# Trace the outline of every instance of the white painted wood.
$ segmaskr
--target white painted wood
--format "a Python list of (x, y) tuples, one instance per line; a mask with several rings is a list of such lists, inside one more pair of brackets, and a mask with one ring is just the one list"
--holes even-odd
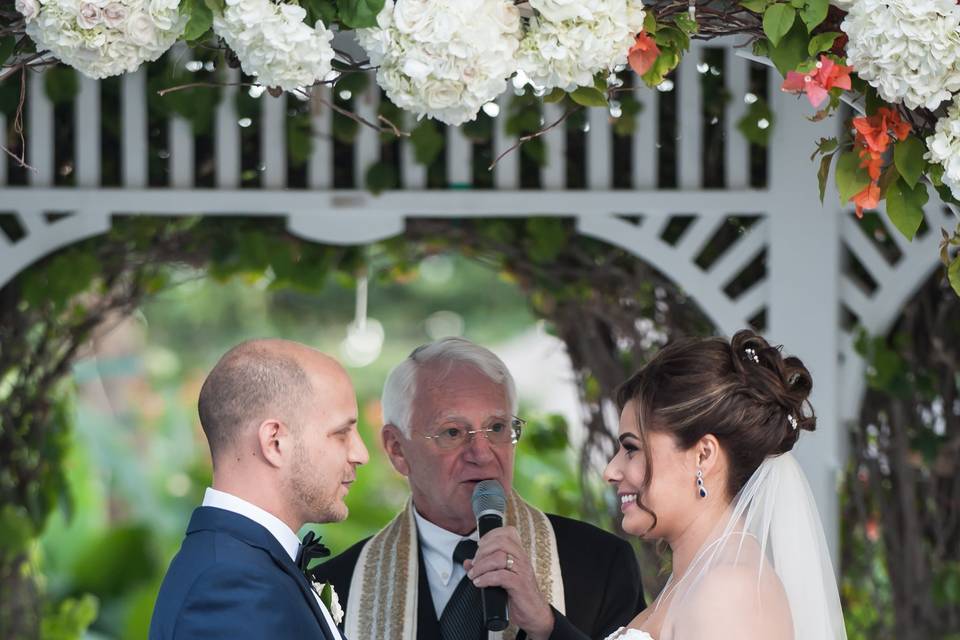
[(769, 243), (769, 221), (761, 220), (748, 230), (715, 261), (708, 271), (708, 277), (713, 285), (722, 289), (736, 276), (753, 261), (756, 257)]
[(122, 185), (132, 188), (145, 188), (148, 184), (148, 128), (146, 90), (146, 70), (142, 66), (137, 72), (123, 75), (121, 79), (121, 101), (122, 137), (121, 141), (122, 171)]
[(214, 141), (216, 161), (216, 184), (219, 189), (229, 189), (238, 188), (241, 183), (241, 157), (240, 130), (236, 106), (237, 91), (245, 91), (246, 88), (236, 86), (241, 77), (238, 69), (227, 68), (223, 72), (227, 85), (223, 89), (223, 96), (217, 108), (217, 113), (214, 129)]
[(333, 101), (332, 92), (328, 86), (318, 86), (313, 88), (312, 117), (312, 124), (313, 142), (311, 155), (308, 166), (308, 184), (311, 189), (328, 189), (333, 187), (333, 141), (332, 137), (333, 121), (333, 112), (329, 105)]
[(78, 73), (79, 91), (75, 102), (74, 117), (75, 172), (76, 184), (83, 187), (95, 187), (100, 185), (101, 177), (101, 147), (100, 143), (101, 129), (100, 117), (101, 107), (100, 82)]
[(272, 97), (268, 92), (264, 92), (260, 98), (262, 109), (261, 113), (260, 142), (260, 162), (262, 181), (262, 187), (269, 189), (280, 189), (286, 186), (287, 165), (286, 150), (286, 103), (287, 97), (286, 92), (279, 97)]
[(462, 129), (458, 127), (446, 127), (446, 166), (448, 183), (453, 188), (465, 188), (472, 186), (472, 143), (463, 133)]
[(690, 51), (682, 58), (677, 74), (678, 106), (679, 120), (676, 128), (678, 151), (678, 184), (681, 189), (699, 189), (702, 184), (702, 118), (701, 75), (696, 66), (702, 62), (702, 48), (697, 42), (692, 42)]
[(635, 189), (653, 189), (657, 186), (658, 124), (659, 99), (658, 92), (645, 86), (639, 78), (635, 78), (634, 82), (640, 85), (634, 89), (634, 97), (644, 105), (637, 117), (636, 128), (632, 138), (632, 167), (633, 185)]
[(194, 137), (191, 123), (182, 117), (174, 116), (168, 122), (169, 129), (168, 136), (169, 151), (168, 170), (170, 177), (170, 184), (172, 188), (183, 189), (190, 188), (193, 184), (195, 159), (194, 152)]
[(745, 96), (749, 91), (750, 61), (737, 55), (729, 48), (724, 50), (725, 82), (731, 97), (725, 113), (725, 166), (726, 180), (725, 184), (727, 188), (747, 188), (749, 184), (749, 143), (737, 127), (740, 120), (746, 115), (749, 106), (745, 100)]
[(790, 123), (776, 127), (772, 136), (773, 152), (769, 174), (770, 191), (777, 194), (776, 215), (771, 216), (770, 234), (771, 246), (768, 255), (768, 277), (772, 283), (768, 316), (768, 334), (774, 342), (783, 344), (785, 353), (799, 356), (811, 372), (814, 384), (811, 400), (818, 417), (818, 430), (813, 437), (801, 437), (795, 452), (809, 477), (825, 528), (835, 567), (838, 567), (840, 506), (837, 487), (846, 461), (846, 434), (839, 420), (840, 379), (838, 370), (839, 280), (840, 264), (839, 217), (835, 211), (821, 205), (812, 181), (797, 180), (797, 176), (813, 173), (808, 157), (811, 141), (830, 133), (803, 117), (793, 96), (774, 90), (772, 108)]
[[(380, 156), (379, 132), (365, 125), (360, 125), (354, 147), (354, 186), (358, 188), (364, 188), (366, 175), (371, 166), (379, 160)], [(354, 109), (359, 116), (370, 122), (377, 122), (377, 114), (379, 106), (379, 88), (375, 86), (370, 88), (361, 95), (354, 99)]]
[[(8, 155), (0, 149), (0, 187), (4, 186), (7, 182), (8, 166)], [(7, 123), (5, 115), (0, 114), (0, 131), (4, 132), (7, 131)]]
[[(547, 165), (541, 169), (541, 182), (544, 189), (564, 189), (566, 184), (566, 134), (563, 122), (548, 131), (543, 136), (547, 151)], [(549, 126), (560, 120), (564, 114), (564, 108), (558, 103), (545, 103), (543, 107), (545, 126)]]
[[(401, 142), (401, 183), (403, 188), (410, 190), (421, 190), (426, 188), (427, 180), (427, 172), (426, 167), (417, 162), (415, 155), (414, 147), (409, 138), (404, 138)], [(407, 132), (412, 132), (419, 124), (414, 116), (406, 114), (404, 119)]]
[(677, 248), (680, 253), (687, 256), (690, 261), (694, 260), (707, 243), (717, 232), (719, 228), (725, 221), (725, 219), (712, 219), (699, 216), (687, 227), (677, 243)]
[(44, 86), (45, 71), (27, 73), (27, 89), (29, 93), (25, 127), (29, 135), (26, 135), (27, 155), (27, 164), (33, 168), (27, 171), (28, 183), (34, 187), (43, 187), (52, 186), (54, 182), (54, 137), (53, 107), (45, 93)]
[[(494, 170), (494, 185), (497, 190), (510, 190), (519, 188), (519, 149), (514, 149), (498, 160)], [(508, 136), (505, 130), (510, 102), (513, 97), (512, 93), (508, 92), (498, 97), (496, 102), (500, 107), (500, 112), (494, 123), (494, 140), (493, 151), (495, 159), (517, 142), (513, 136)]]
[(609, 113), (606, 108), (595, 107), (587, 109), (589, 130), (586, 136), (587, 140), (587, 189), (603, 190), (610, 189), (612, 185), (612, 140)]
[(892, 275), (892, 269), (886, 259), (870, 241), (859, 227), (859, 223), (847, 215), (843, 215), (841, 223), (841, 233), (846, 244), (876, 282), (888, 281)]

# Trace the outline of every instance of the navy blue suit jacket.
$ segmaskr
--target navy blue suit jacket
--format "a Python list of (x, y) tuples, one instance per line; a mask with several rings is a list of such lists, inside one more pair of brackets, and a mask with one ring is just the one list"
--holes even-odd
[(307, 580), (281, 545), (268, 530), (246, 517), (226, 510), (210, 507), (199, 507), (194, 511), (180, 550), (171, 562), (156, 601), (150, 628), (149, 640), (201, 640), (256, 638), (295, 638), (339, 640), (338, 632), (329, 628)]

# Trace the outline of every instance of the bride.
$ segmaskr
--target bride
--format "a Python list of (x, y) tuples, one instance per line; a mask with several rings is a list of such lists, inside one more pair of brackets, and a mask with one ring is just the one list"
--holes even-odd
[(740, 331), (729, 342), (717, 338), (679, 341), (667, 346), (621, 387), (620, 448), (605, 470), (604, 478), (616, 487), (622, 508), (624, 531), (648, 539), (664, 540), (672, 550), (673, 573), (653, 604), (606, 640), (829, 640), (846, 638), (835, 579), (813, 497), (798, 465), (790, 453), (802, 430), (813, 430), (816, 422), (808, 402), (812, 378), (800, 359), (784, 356), (753, 331)]

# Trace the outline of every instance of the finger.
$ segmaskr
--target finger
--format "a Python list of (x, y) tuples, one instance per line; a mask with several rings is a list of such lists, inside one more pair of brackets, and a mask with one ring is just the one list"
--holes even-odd
[(468, 559), (463, 562), (464, 569), (468, 572), (471, 570), (474, 565), (474, 560)]
[(479, 588), (496, 587), (501, 587), (509, 591), (515, 590), (519, 584), (519, 576), (513, 572), (503, 569), (491, 571), (478, 576), (472, 580), (474, 585)]
[(482, 558), (474, 558), (472, 569), (467, 569), (467, 575), (472, 578), (479, 575), (486, 573), (505, 569), (507, 564), (505, 552), (498, 552), (494, 555), (489, 555)]

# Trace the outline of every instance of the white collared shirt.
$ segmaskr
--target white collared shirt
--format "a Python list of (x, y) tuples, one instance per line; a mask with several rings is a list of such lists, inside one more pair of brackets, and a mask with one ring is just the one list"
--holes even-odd
[[(206, 488), (202, 506), (218, 508), (238, 514), (247, 518), (266, 528), (276, 539), (294, 562), (300, 546), (300, 541), (296, 533), (279, 518), (259, 507), (249, 502), (231, 494), (211, 488)], [(324, 603), (320, 599), (319, 595), (314, 589), (314, 595), (323, 614), (329, 629), (334, 633), (339, 635), (339, 631)]]
[(417, 526), (420, 546), (423, 554), (427, 577), (436, 614), (439, 619), (447, 603), (466, 573), (461, 564), (453, 562), (453, 551), (462, 539), (469, 538), (477, 542), (479, 533), (475, 530), (468, 536), (462, 536), (444, 529), (425, 519), (414, 508), (414, 514)]

